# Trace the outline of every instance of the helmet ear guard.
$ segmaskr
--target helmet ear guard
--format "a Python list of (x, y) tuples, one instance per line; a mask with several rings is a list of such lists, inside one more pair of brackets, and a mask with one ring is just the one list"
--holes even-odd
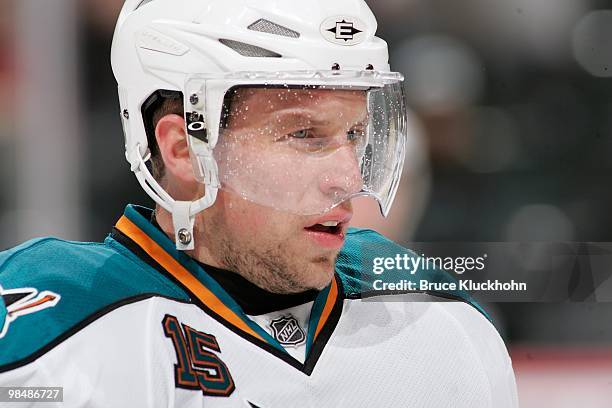
[(177, 249), (183, 251), (195, 249), (193, 232), (196, 215), (213, 205), (216, 200), (218, 188), (207, 184), (204, 196), (195, 201), (179, 201), (172, 198), (155, 179), (146, 164), (146, 161), (150, 159), (150, 154), (143, 158), (140, 153), (139, 144), (128, 156), (128, 160), (131, 164), (131, 169), (134, 173), (141, 186), (150, 197), (159, 205), (172, 215), (175, 234), (175, 240)]
[[(205, 195), (196, 201), (178, 201), (173, 199), (156, 180), (146, 163), (151, 161), (151, 148), (155, 148), (155, 131), (153, 117), (154, 112), (161, 107), (166, 99), (182, 99), (182, 93), (178, 91), (164, 90), (158, 90), (147, 99), (141, 109), (148, 144), (145, 148), (138, 143), (134, 145), (126, 144), (126, 157), (131, 166), (131, 170), (136, 176), (141, 186), (154, 201), (172, 215), (175, 234), (176, 249), (184, 251), (195, 249), (193, 229), (196, 215), (214, 204), (218, 191), (218, 185), (212, 182), (206, 183)], [(125, 110), (122, 114), (126, 136), (126, 141), (129, 137), (129, 124), (125, 123), (130, 120), (129, 111)], [(211, 164), (201, 164), (197, 158), (197, 162), (193, 162), (194, 170), (199, 169), (212, 168)], [(199, 145), (195, 149), (203, 155), (204, 147)], [(189, 142), (190, 136), (186, 135)]]

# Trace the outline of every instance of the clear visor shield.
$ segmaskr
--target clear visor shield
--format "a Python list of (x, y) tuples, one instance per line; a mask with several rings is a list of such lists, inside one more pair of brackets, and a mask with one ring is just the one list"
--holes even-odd
[[(231, 192), (257, 204), (300, 215), (322, 214), (357, 196), (371, 196), (379, 202), (383, 215), (388, 214), (398, 186), (405, 156), (406, 134), (406, 113), (400, 76), (393, 78), (361, 77), (355, 72), (351, 82), (332, 73), (326, 80), (316, 83), (310, 78), (283, 79), (284, 83), (246, 84), (222, 84), (223, 80), (207, 81), (195, 87), (210, 105), (213, 94), (219, 100), (221, 109), (201, 107), (201, 112), (187, 113), (187, 123), (191, 139), (192, 155), (201, 166), (211, 162), (198, 146), (205, 139), (210, 148), (217, 174), (216, 181), (220, 190)], [(203, 127), (217, 130), (213, 132), (202, 133)], [(191, 94), (190, 103), (200, 99)], [(206, 171), (202, 171), (202, 181), (206, 182)]]

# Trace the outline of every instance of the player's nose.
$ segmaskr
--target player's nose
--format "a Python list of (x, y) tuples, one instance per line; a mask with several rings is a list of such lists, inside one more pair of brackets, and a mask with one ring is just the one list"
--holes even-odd
[(328, 158), (329, 161), (325, 171), (321, 174), (319, 185), (320, 190), (328, 197), (336, 198), (341, 201), (361, 191), (363, 186), (363, 179), (361, 173), (360, 161), (357, 156), (355, 149), (350, 146), (343, 146)]

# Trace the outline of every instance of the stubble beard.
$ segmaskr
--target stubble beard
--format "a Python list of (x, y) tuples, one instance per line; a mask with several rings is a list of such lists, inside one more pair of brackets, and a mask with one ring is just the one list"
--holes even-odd
[(292, 259), (282, 247), (262, 249), (255, 249), (235, 244), (229, 240), (223, 239), (220, 246), (224, 267), (239, 274), (257, 286), (270, 292), (280, 294), (300, 293), (312, 289), (321, 290), (330, 283), (326, 282), (319, 284), (307, 284), (308, 276), (317, 273), (322, 273), (320, 268), (334, 268), (336, 258), (321, 257), (310, 261), (306, 259), (299, 261)]
[(233, 230), (223, 217), (218, 214), (212, 214), (208, 218), (201, 217), (196, 224), (195, 233), (200, 242), (207, 242), (209, 257), (221, 268), (238, 274), (257, 286), (272, 293), (281, 294), (301, 293), (312, 289), (321, 290), (328, 286), (333, 278), (338, 253), (334, 253), (311, 258), (292, 247), (287, 239), (266, 240), (259, 236), (246, 236)]

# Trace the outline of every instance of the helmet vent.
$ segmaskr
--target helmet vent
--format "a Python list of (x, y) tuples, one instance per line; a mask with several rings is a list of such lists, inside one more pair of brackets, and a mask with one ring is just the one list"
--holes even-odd
[(244, 43), (237, 41), (226, 39), (219, 39), (220, 42), (226, 46), (232, 49), (238, 53), (243, 56), (250, 57), (260, 57), (277, 58), (281, 57), (281, 55), (269, 50), (256, 46), (249, 44)]
[(260, 19), (255, 22), (251, 24), (248, 28), (250, 30), (272, 34), (277, 35), (294, 38), (300, 38), (300, 33), (265, 19)]

